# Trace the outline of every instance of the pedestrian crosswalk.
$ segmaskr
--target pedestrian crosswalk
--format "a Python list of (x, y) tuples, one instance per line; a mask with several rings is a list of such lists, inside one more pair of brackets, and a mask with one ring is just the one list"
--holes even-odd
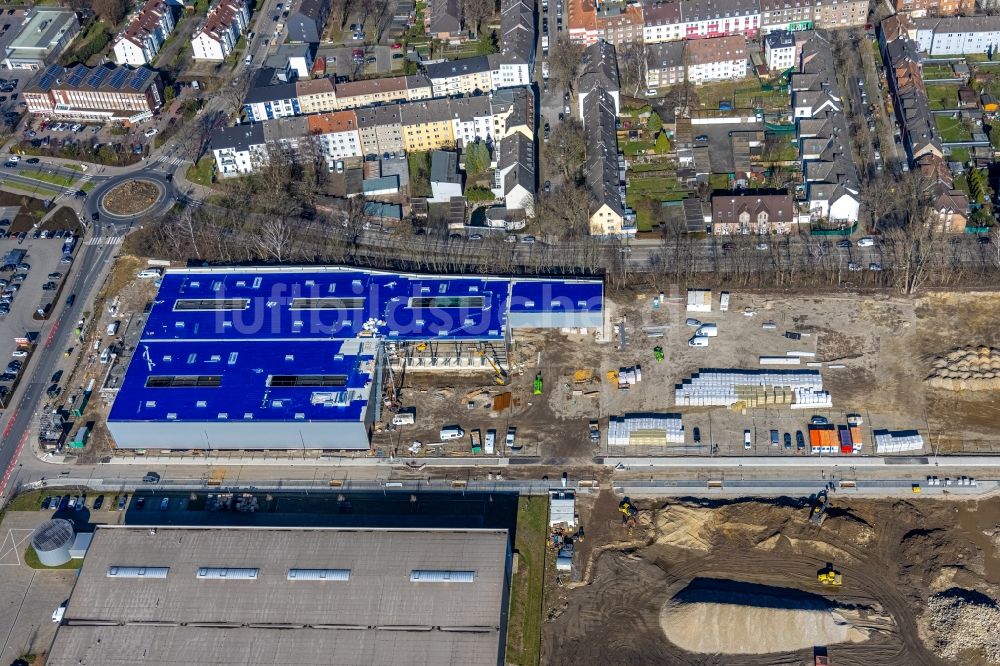
[(115, 236), (111, 236), (93, 237), (84, 242), (85, 245), (117, 245), (123, 243), (125, 236), (123, 235), (117, 235)]
[(180, 157), (175, 157), (171, 158), (163, 157), (157, 163), (165, 168), (168, 167), (181, 165), (185, 160)]

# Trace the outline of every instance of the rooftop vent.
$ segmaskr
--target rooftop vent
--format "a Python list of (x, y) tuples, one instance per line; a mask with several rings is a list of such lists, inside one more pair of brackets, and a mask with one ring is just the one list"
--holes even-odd
[(238, 568), (216, 567), (203, 567), (198, 569), (196, 576), (199, 579), (205, 579), (224, 580), (228, 579), (251, 580), (255, 580), (258, 578), (259, 568)]

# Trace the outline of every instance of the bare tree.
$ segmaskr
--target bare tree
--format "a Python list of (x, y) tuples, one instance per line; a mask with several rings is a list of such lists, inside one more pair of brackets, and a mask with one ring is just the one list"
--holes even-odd
[(226, 112), (230, 118), (239, 118), (246, 96), (250, 89), (252, 84), (252, 79), (248, 71), (245, 69), (234, 75), (229, 84), (221, 87), (218, 93), (224, 103)]
[(628, 93), (633, 97), (640, 97), (640, 91), (646, 89), (646, 50), (644, 45), (639, 43), (633, 43), (619, 49), (617, 58), (622, 90)]
[(550, 79), (554, 87), (573, 91), (575, 82), (579, 75), (582, 64), (584, 49), (582, 45), (572, 42), (567, 38), (563, 37), (556, 42), (550, 50), (549, 62), (550, 72)]
[(464, 23), (466, 27), (471, 29), (478, 37), (483, 21), (491, 18), (494, 14), (496, 8), (494, 0), (463, 0), (461, 9)]
[(126, 15), (128, 8), (127, 4), (125, 0), (92, 0), (92, 7), (96, 15), (111, 26), (116, 26)]
[(579, 120), (574, 117), (570, 117), (553, 129), (550, 136), (548, 155), (551, 165), (563, 175), (567, 180), (575, 180), (578, 172), (586, 157), (586, 146), (583, 127)]

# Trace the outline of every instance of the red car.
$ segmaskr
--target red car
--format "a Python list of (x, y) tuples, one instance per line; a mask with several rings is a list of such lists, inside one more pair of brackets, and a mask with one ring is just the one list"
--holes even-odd
[(402, 44), (398, 42), (393, 44), (392, 44), (391, 48), (394, 50), (397, 50), (402, 48)]

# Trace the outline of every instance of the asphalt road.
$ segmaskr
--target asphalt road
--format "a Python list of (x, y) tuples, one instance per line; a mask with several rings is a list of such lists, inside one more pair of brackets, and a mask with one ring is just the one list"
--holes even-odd
[[(92, 293), (102, 283), (105, 272), (109, 269), (118, 245), (101, 244), (97, 245), (83, 245), (80, 249), (59, 302), (53, 312), (59, 312), (44, 325), (40, 332), (39, 353), (34, 354), (27, 370), (27, 375), (18, 388), (20, 396), (3, 414), (3, 435), (0, 441), (0, 470), (4, 470), (0, 488), (0, 495), (4, 494), (6, 486), (17, 487), (20, 469), (24, 463), (17, 460), (27, 441), (39, 407), (44, 401), (42, 394), (59, 361), (59, 356), (71, 343), (75, 323), (89, 306)], [(24, 459), (30, 466), (45, 469), (30, 451), (24, 454)], [(65, 306), (69, 294), (76, 294), (72, 306)]]

